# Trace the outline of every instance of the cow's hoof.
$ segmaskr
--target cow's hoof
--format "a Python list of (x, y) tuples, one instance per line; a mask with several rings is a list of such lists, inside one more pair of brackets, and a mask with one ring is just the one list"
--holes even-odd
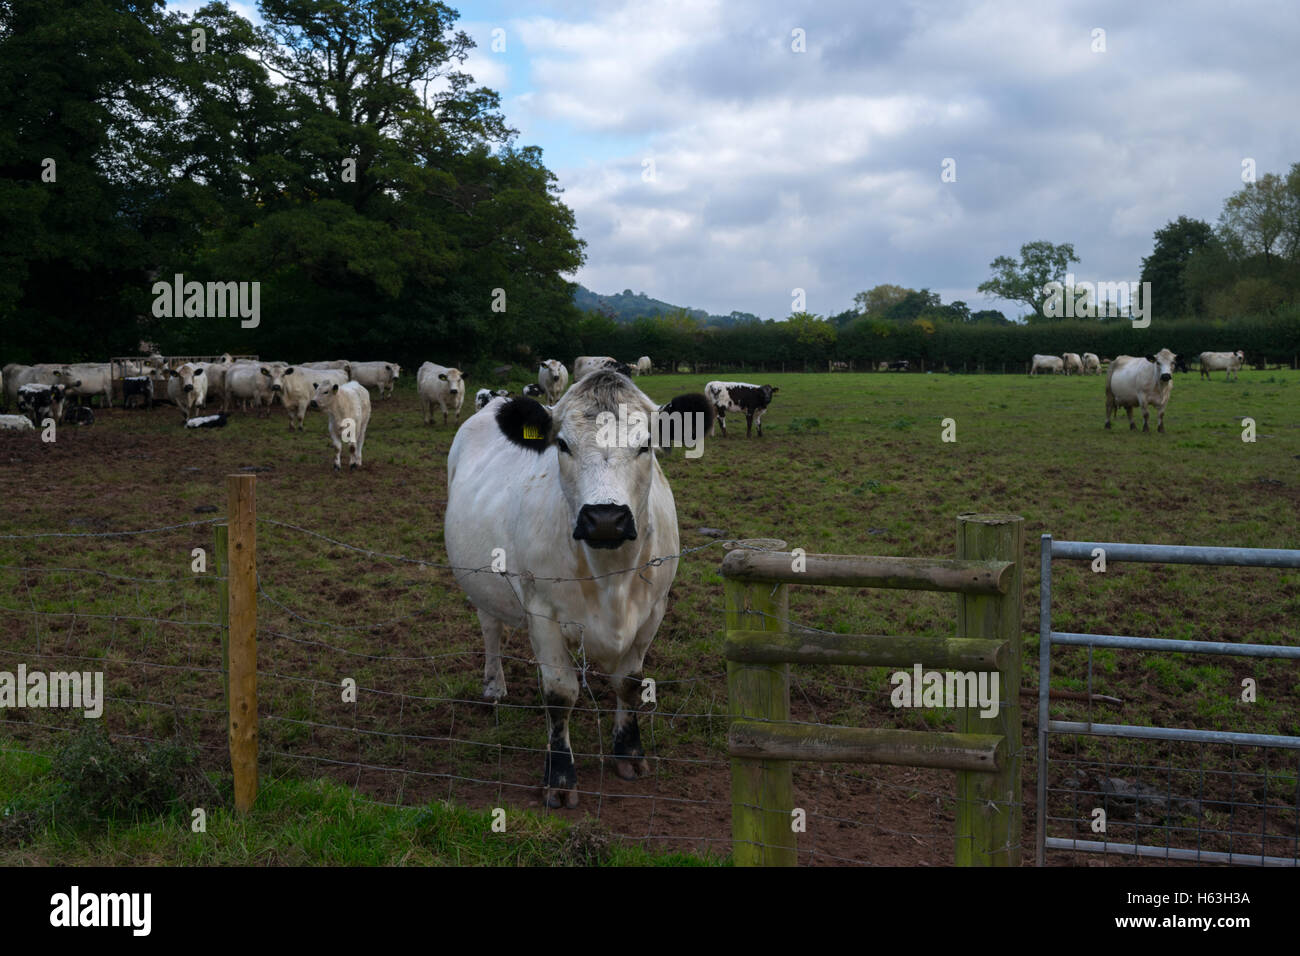
[(630, 781), (650, 773), (650, 767), (647, 758), (641, 757), (639, 758), (615, 758), (614, 765), (617, 774), (621, 779)]
[(1135, 423), (1130, 423), (1130, 430), (1136, 430), (1136, 426)]
[(500, 683), (495, 678), (484, 683), (482, 694), (484, 699), (495, 702), (506, 696), (507, 692), (504, 683)]
[(1163, 424), (1162, 424), (1160, 426), (1159, 424), (1157, 431), (1162, 434), (1165, 430)]
[(1144, 424), (1142, 430), (1144, 433), (1148, 433), (1150, 431), (1149, 426)]
[(1107, 421), (1104, 426), (1107, 430), (1111, 429), (1111, 422)]
[(553, 788), (544, 788), (544, 802), (547, 807), (553, 809), (566, 808), (575, 810), (578, 806), (578, 794), (576, 788), (567, 790), (561, 790)]
[(333, 470), (336, 472), (342, 471), (340, 465), (337, 463), (333, 465)]
[(350, 465), (350, 470), (355, 470), (359, 467), (358, 463), (354, 462), (353, 461)]

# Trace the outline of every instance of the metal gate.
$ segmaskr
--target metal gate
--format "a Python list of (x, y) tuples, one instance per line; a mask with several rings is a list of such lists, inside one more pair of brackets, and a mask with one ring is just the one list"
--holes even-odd
[(1300, 660), (1300, 647), (1225, 643), (1052, 631), (1051, 623), (1052, 559), (1094, 561), (1103, 552), (1106, 563), (1127, 562), (1300, 569), (1300, 550), (1157, 545), (1053, 540), (1050, 534), (1041, 535), (1040, 622), (1038, 721), (1038, 760), (1036, 864), (1043, 867), (1047, 848), (1217, 863), (1281, 866), (1300, 865), (1296, 857), (1283, 857), (1114, 842), (1047, 837), (1048, 746), (1049, 734), (1074, 734), (1269, 747), (1300, 751), (1300, 737), (1292, 736), (1052, 720), (1048, 718), (1052, 645), (1060, 645)]

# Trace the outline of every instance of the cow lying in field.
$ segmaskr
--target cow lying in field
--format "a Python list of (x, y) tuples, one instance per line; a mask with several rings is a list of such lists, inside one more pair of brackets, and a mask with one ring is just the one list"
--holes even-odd
[(1122, 355), (1114, 359), (1110, 366), (1106, 382), (1106, 429), (1111, 428), (1111, 417), (1120, 408), (1126, 409), (1131, 430), (1136, 428), (1133, 413), (1135, 407), (1141, 407), (1144, 433), (1149, 431), (1149, 407), (1155, 407), (1158, 414), (1158, 432), (1164, 432), (1163, 415), (1172, 391), (1172, 377), (1176, 356), (1166, 348), (1157, 353), (1144, 358)]
[[(552, 409), (524, 397), (497, 403), (468, 419), (456, 435), (449, 451), (445, 543), (455, 577), (477, 609), (485, 646), (484, 697), (497, 701), (507, 693), (500, 649), (503, 627), (527, 627), (532, 653), (539, 665), (547, 718), (549, 744), (544, 766), (544, 800), (549, 807), (578, 805), (576, 773), (569, 740), (569, 718), (581, 686), (571, 653), (577, 653), (611, 679), (618, 702), (613, 731), (613, 763), (618, 775), (627, 780), (648, 770), (636, 717), (644, 658), (664, 615), (680, 548), (674, 495), (658, 462), (648, 426), (629, 424), (623, 445), (602, 444), (598, 415), (627, 413), (627, 422), (642, 414), (651, 422), (657, 406), (625, 376), (601, 369), (576, 381)], [(708, 405), (702, 395), (675, 398), (663, 409), (708, 417)], [(505, 573), (490, 570), (501, 559)]]
[(721, 425), (724, 438), (726, 434), (725, 415), (728, 411), (745, 414), (747, 423), (747, 437), (750, 437), (754, 425), (757, 424), (758, 436), (762, 437), (762, 418), (770, 403), (773, 394), (779, 391), (779, 387), (767, 385), (758, 386), (747, 383), (714, 381), (706, 385), (705, 394), (712, 405), (716, 416), (715, 423)]
[(0, 431), (34, 431), (34, 426), (31, 420), (25, 415), (4, 414), (6, 415), (0, 415)]

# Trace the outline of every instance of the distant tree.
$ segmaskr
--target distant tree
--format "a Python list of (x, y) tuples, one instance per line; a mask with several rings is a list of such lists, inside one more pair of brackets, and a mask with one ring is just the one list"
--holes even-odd
[(1049, 294), (1045, 287), (1053, 280), (1064, 285), (1070, 262), (1080, 262), (1071, 243), (1055, 245), (1048, 241), (1038, 240), (1021, 245), (1019, 264), (1012, 257), (998, 256), (990, 264), (994, 276), (979, 286), (977, 290), (991, 297), (997, 297), (1024, 304), (1036, 315), (1042, 316), (1042, 306)]
[(890, 308), (903, 300), (912, 290), (895, 285), (883, 284), (866, 291), (857, 293), (854, 297), (854, 302), (861, 314), (873, 316), (881, 316)]
[(912, 321), (928, 310), (938, 308), (941, 304), (941, 298), (937, 293), (933, 293), (926, 289), (920, 290), (907, 290), (905, 295), (901, 299), (885, 310), (883, 317), (893, 321), (906, 322)]
[(1220, 229), (1238, 238), (1248, 254), (1262, 254), (1267, 265), (1271, 265), (1275, 249), (1288, 233), (1288, 200), (1287, 181), (1276, 174), (1268, 173), (1252, 183), (1248, 183), (1226, 200), (1220, 219)]
[(1154, 314), (1171, 317), (1182, 314), (1188, 307), (1187, 294), (1184, 285), (1184, 271), (1192, 254), (1212, 241), (1214, 237), (1212, 226), (1203, 221), (1182, 216), (1155, 232), (1153, 253), (1142, 260), (1141, 282), (1151, 282), (1151, 304)]
[(982, 310), (972, 313), (969, 320), (971, 324), (994, 325), (1009, 325), (1013, 324), (1003, 313), (997, 310)]

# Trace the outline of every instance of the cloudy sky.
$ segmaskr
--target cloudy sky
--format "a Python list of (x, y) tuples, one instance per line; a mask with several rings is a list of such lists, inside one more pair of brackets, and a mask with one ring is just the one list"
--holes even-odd
[[(790, 313), (793, 288), (805, 289), (807, 310), (830, 315), (851, 306), (854, 293), (884, 282), (929, 289), (977, 308), (1019, 309), (976, 293), (992, 259), (1035, 239), (1074, 243), (1080, 280), (1135, 281), (1155, 230), (1182, 213), (1216, 222), (1225, 198), (1241, 186), (1243, 160), (1253, 159), (1259, 174), (1285, 171), (1300, 158), (1300, 3), (1283, 2), (899, 3), (826, 0), (805, 4), (764, 0), (486, 2), (453, 3), (478, 46), (466, 66), (478, 82), (501, 92), (506, 120), (520, 131), (519, 143), (540, 145), (574, 212), (589, 258), (575, 278), (598, 293), (632, 290), (712, 312), (746, 311), (773, 318)], [(955, 163), (955, 183), (940, 179), (947, 158)]]

